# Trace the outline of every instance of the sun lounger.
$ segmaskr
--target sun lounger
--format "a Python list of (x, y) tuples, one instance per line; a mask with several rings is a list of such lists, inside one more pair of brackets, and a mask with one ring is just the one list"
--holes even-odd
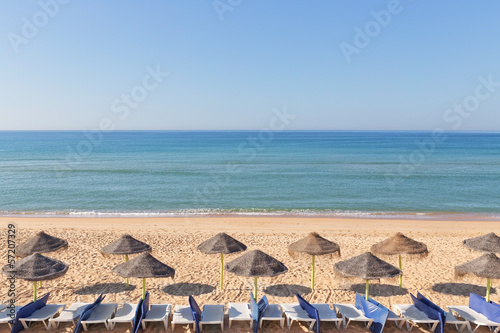
[(76, 320), (83, 312), (86, 306), (87, 306), (91, 303), (73, 303), (71, 306), (65, 309), (60, 313), (58, 317), (53, 318), (49, 319), (49, 329), (53, 323), (57, 329), (58, 328), (61, 322), (70, 322), (74, 324), (72, 325), (76, 325)]
[(351, 321), (359, 321), (364, 323), (368, 329), (371, 325), (374, 319), (367, 318), (362, 311), (358, 309), (352, 304), (333, 304), (336, 312), (341, 315), (344, 328), (347, 328)]
[(147, 322), (163, 322), (166, 331), (168, 328), (168, 320), (172, 311), (172, 304), (158, 304), (156, 305), (151, 305), (151, 307), (142, 321), (142, 327), (145, 331)]
[(309, 328), (311, 331), (317, 319), (310, 318), (306, 311), (297, 303), (280, 303), (280, 307), (282, 311), (282, 314), (284, 314), (287, 321), (287, 325), (289, 329), (294, 321), (304, 321), (309, 323)]
[(25, 329), (28, 329), (30, 324), (34, 322), (42, 322), (47, 330), (50, 328), (49, 320), (55, 316), (59, 311), (64, 310), (66, 304), (48, 304), (32, 313), (29, 317), (19, 318), (19, 320)]
[(133, 328), (137, 305), (135, 304), (129, 303), (125, 303), (122, 307), (118, 308), (114, 317), (110, 319), (107, 319), (110, 330), (114, 329), (117, 323), (130, 323)]
[(224, 305), (205, 305), (203, 306), (203, 310), (201, 313), (200, 327), (200, 331), (202, 330), (202, 326), (208, 324), (220, 324), (221, 326), (221, 330), (224, 330)]
[(229, 327), (230, 329), (233, 321), (249, 321), (250, 323), (250, 328), (252, 325), (252, 319), (251, 315), (250, 306), (248, 303), (232, 303), (230, 302), (228, 307)]
[(342, 321), (342, 318), (338, 318), (335, 311), (331, 309), (329, 305), (325, 303), (311, 303), (312, 306), (317, 309), (319, 316), (321, 322), (333, 322), (337, 328), (340, 328), (340, 325)]
[(116, 311), (118, 305), (115, 303), (102, 303), (97, 306), (88, 319), (81, 321), (84, 331), (88, 331), (88, 325), (93, 324), (104, 324), (107, 330), (111, 330), (108, 324), (108, 320), (112, 318)]
[(470, 332), (470, 326), (469, 321), (465, 320), (460, 320), (455, 317), (451, 311), (450, 309), (446, 314), (446, 319), (445, 323), (448, 324), (452, 324), (456, 326), (457, 331), (461, 332), (467, 327)]
[(259, 327), (262, 327), (263, 321), (279, 321), (280, 327), (283, 328), (284, 326), (284, 322), (285, 318), (283, 317), (282, 312), (278, 304), (269, 304), (265, 310), (261, 318), (260, 319)]
[(430, 330), (433, 332), (439, 323), (439, 320), (431, 319), (423, 312), (419, 310), (412, 304), (394, 304), (393, 307), (396, 313), (406, 318), (406, 325), (409, 332), (416, 324), (427, 324), (430, 326)]
[(175, 305), (175, 306), (171, 323), (172, 324), (171, 328), (173, 332), (176, 324), (186, 325), (193, 324), (193, 328), (194, 328), (195, 322), (193, 319), (193, 317), (190, 306), (183, 306)]
[[(457, 314), (461, 317), (468, 322), (467, 325), (468, 330), (474, 332), (481, 326), (496, 327), (493, 333), (498, 333), (500, 330), (500, 322), (496, 322), (489, 319), (482, 314), (472, 309), (468, 306), (447, 306), (449, 310)], [(476, 327), (472, 330), (470, 323), (476, 324)]]
[[(10, 329), (12, 326), (10, 322), (14, 320), (13, 319), (10, 315), (11, 313), (9, 309), (5, 309), (4, 307), (4, 310), (0, 312), (0, 324), (8, 324)], [(17, 313), (21, 307), (22, 306), (15, 306), (15, 311), (16, 315)]]

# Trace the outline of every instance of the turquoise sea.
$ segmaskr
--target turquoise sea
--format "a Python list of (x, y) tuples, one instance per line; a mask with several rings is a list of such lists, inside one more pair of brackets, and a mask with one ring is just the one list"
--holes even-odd
[(420, 132), (296, 131), (118, 131), (107, 133), (72, 131), (2, 131), (0, 135), (0, 215), (151, 216), (171, 216), (215, 214), (282, 215), (433, 218), (437, 215), (454, 218), (500, 219), (500, 133), (449, 132), (445, 133)]

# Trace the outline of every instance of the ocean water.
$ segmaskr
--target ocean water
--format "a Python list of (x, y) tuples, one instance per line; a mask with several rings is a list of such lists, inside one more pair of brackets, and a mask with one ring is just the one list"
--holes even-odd
[(432, 218), (437, 215), (459, 218), (500, 219), (500, 133), (471, 133), (316, 131), (261, 132), (257, 131), (116, 131), (111, 133), (42, 131), (26, 132), (2, 131), (0, 137), (0, 215), (150, 216), (164, 216), (218, 214), (340, 216)]

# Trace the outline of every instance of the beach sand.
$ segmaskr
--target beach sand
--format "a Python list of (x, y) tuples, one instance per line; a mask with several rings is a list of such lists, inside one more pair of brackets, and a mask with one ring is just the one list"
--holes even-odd
[[(184, 305), (188, 303), (188, 295), (194, 295), (199, 304), (223, 304), (227, 306), (228, 302), (248, 302), (253, 280), (225, 273), (225, 289), (221, 292), (218, 286), (220, 259), (219, 255), (206, 255), (197, 250), (197, 245), (219, 232), (226, 232), (247, 245), (249, 250), (259, 249), (282, 261), (290, 271), (275, 278), (259, 278), (259, 297), (265, 293), (271, 303), (295, 302), (294, 293), (299, 291), (309, 302), (324, 303), (354, 303), (355, 291), (364, 293), (364, 280), (342, 278), (334, 273), (333, 264), (368, 251), (372, 245), (398, 232), (428, 245), (429, 255), (423, 258), (403, 257), (403, 290), (399, 290), (397, 279), (373, 281), (370, 290), (371, 296), (388, 307), (398, 303), (410, 303), (408, 292), (415, 293), (419, 291), (441, 306), (467, 304), (470, 291), (485, 295), (486, 280), (472, 277), (455, 280), (454, 267), (482, 255), (464, 248), (462, 240), (492, 232), (500, 234), (500, 221), (458, 221), (318, 218), (300, 217), (246, 217), (214, 216), (181, 218), (74, 218), (64, 217), (50, 218), (0, 217), (0, 244), (4, 244), (0, 257), (2, 266), (7, 263), (7, 225), (15, 222), (18, 245), (39, 230), (69, 241), (68, 249), (45, 255), (61, 260), (70, 266), (67, 274), (55, 280), (44, 282), (38, 296), (51, 292), (49, 303), (91, 302), (102, 292), (107, 294), (105, 302), (137, 302), (141, 295), (141, 279), (131, 279), (131, 289), (125, 289), (125, 280), (113, 272), (112, 268), (125, 260), (122, 256), (103, 257), (98, 250), (127, 233), (151, 245), (154, 257), (176, 269), (175, 279), (147, 279), (152, 304), (165, 303)], [(341, 246), (341, 257), (319, 256), (316, 260), (316, 290), (310, 291), (310, 258), (290, 258), (286, 246), (313, 231)], [(18, 279), (16, 289), (18, 306), (29, 302), (32, 297), (32, 284)], [(225, 332), (249, 332), (248, 323), (237, 322), (229, 329), (226, 315)], [(262, 332), (276, 333), (282, 331), (276, 323), (266, 323)], [(6, 283), (2, 283), (0, 289), (0, 302), (8, 300)], [(361, 324), (352, 323), (347, 331), (368, 332)], [(293, 323), (292, 332), (308, 331), (306, 325)], [(118, 324), (114, 332), (130, 332), (130, 325)], [(163, 326), (156, 324), (148, 327), (147, 332), (163, 332)], [(220, 327), (208, 325), (203, 331), (220, 333)], [(72, 326), (63, 324), (56, 332), (72, 332)], [(392, 323), (387, 323), (385, 333), (398, 331)], [(44, 331), (44, 327), (39, 323), (28, 331), (33, 332)], [(92, 332), (102, 332), (106, 329), (103, 325), (90, 327)], [(334, 324), (323, 324), (322, 331), (334, 331)], [(397, 256), (381, 258), (397, 266)], [(491, 300), (500, 302), (500, 294), (493, 290)], [(175, 332), (193, 331), (187, 327), (176, 326)], [(240, 255), (226, 255), (226, 263)], [(0, 332), (8, 332), (7, 325), (1, 325)], [(414, 331), (426, 331), (427, 327), (416, 327)], [(447, 325), (446, 332), (454, 332), (454, 327)], [(485, 327), (477, 332), (488, 332)]]

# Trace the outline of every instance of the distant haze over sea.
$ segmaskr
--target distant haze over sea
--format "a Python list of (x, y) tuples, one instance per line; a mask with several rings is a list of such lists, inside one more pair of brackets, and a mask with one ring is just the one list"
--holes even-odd
[(106, 133), (71, 131), (2, 131), (0, 135), (0, 215), (149, 216), (172, 216), (216, 214), (281, 215), (431, 218), (436, 215), (457, 218), (500, 219), (500, 133), (486, 133), (456, 132), (436, 133), (425, 131), (400, 132), (334, 131), (287, 131), (283, 132), (243, 131), (117, 131)]

